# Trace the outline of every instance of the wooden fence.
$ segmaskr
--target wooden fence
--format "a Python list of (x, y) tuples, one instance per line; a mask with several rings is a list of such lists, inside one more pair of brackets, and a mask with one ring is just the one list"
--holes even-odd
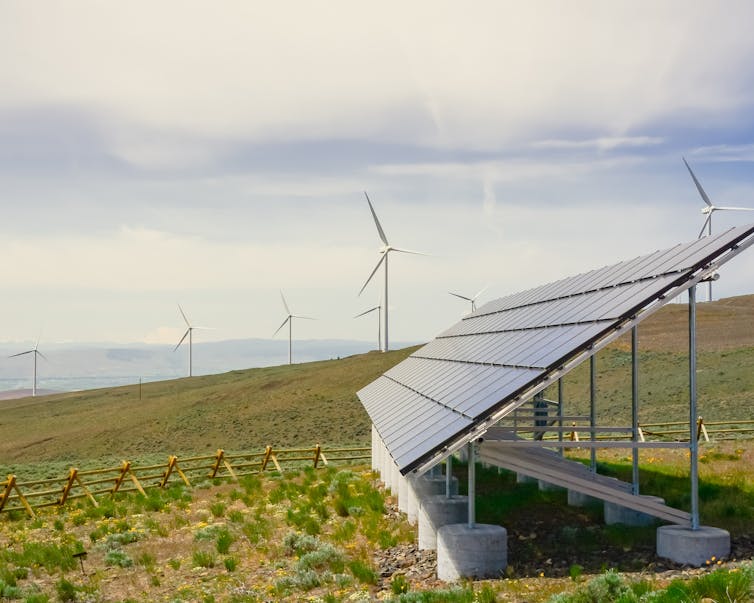
[(274, 449), (269, 445), (261, 452), (227, 453), (220, 448), (214, 455), (186, 457), (169, 456), (166, 464), (136, 465), (124, 460), (119, 466), (100, 469), (82, 470), (70, 468), (66, 477), (20, 482), (15, 475), (9, 475), (5, 481), (0, 483), (0, 511), (25, 511), (29, 516), (35, 517), (34, 509), (63, 505), (72, 500), (86, 498), (95, 506), (99, 505), (96, 497), (137, 491), (146, 496), (146, 488), (163, 488), (171, 482), (179, 480), (189, 487), (200, 478), (226, 478), (237, 480), (241, 477), (270, 470), (282, 471), (282, 465), (320, 467), (335, 462), (347, 462), (370, 459), (372, 449), (360, 447), (327, 449), (327, 457), (319, 444), (311, 448), (289, 449)]
[[(531, 413), (505, 419), (508, 426), (518, 434), (529, 434), (531, 438), (545, 441), (558, 439), (558, 432), (563, 433), (562, 437), (571, 441), (589, 440), (592, 429), (588, 424), (589, 416), (566, 416), (560, 417), (543, 414), (539, 415)], [(696, 437), (699, 442), (710, 442), (751, 437), (754, 432), (754, 420), (706, 421), (699, 416), (696, 427)], [(687, 421), (673, 422), (638, 423), (638, 438), (639, 442), (654, 441), (688, 441), (689, 425)], [(630, 426), (615, 427), (595, 426), (595, 440), (631, 440), (632, 430)]]

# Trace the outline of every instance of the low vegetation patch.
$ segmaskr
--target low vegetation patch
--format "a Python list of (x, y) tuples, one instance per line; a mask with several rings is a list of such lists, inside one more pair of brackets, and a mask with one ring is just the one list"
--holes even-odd
[[(654, 528), (604, 527), (599, 508), (576, 509), (565, 504), (565, 492), (540, 492), (535, 485), (516, 484), (515, 475), (479, 466), (477, 470), (477, 520), (505, 525), (508, 530), (509, 568), (498, 580), (448, 585), (399, 562), (402, 555), (414, 546), (416, 531), (396, 509), (393, 498), (385, 496), (372, 472), (361, 469), (309, 468), (284, 475), (246, 476), (236, 483), (203, 483), (192, 489), (179, 484), (151, 491), (147, 498), (135, 492), (106, 499), (96, 508), (84, 498), (68, 508), (43, 510), (36, 519), (0, 514), (0, 597), (10, 600), (43, 601), (314, 601), (476, 602), (627, 603), (712, 600), (752, 602), (753, 569), (739, 544), (754, 541), (749, 513), (754, 505), (754, 482), (751, 478), (753, 444), (734, 444), (709, 448), (700, 490), (704, 492), (705, 521), (730, 530), (739, 561), (711, 559), (708, 566), (685, 575), (654, 557)], [(652, 453), (655, 460), (642, 470), (642, 490), (659, 487), (683, 508), (685, 458), (672, 451)], [(625, 477), (631, 463), (625, 458), (600, 453), (601, 471)], [(466, 468), (459, 462), (453, 464), (463, 492)], [(742, 505), (732, 515), (725, 504)]]

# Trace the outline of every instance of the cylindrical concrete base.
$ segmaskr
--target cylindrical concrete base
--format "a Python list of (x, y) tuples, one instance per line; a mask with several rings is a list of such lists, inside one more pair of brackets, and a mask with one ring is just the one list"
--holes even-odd
[(707, 526), (701, 526), (696, 530), (683, 526), (669, 525), (658, 528), (656, 534), (656, 552), (659, 557), (665, 558), (677, 563), (699, 567), (713, 561), (713, 557), (717, 559), (724, 559), (730, 555), (730, 535), (726, 530)]
[(567, 498), (568, 505), (576, 507), (584, 507), (597, 506), (603, 502), (601, 499), (585, 494), (581, 492), (569, 489), (568, 491)]
[(443, 525), (438, 531), (437, 540), (437, 575), (440, 580), (453, 581), (463, 578), (488, 578), (499, 577), (507, 566), (507, 532), (505, 528), (496, 525), (480, 524), (470, 527), (466, 524)]
[(538, 483), (539, 479), (520, 473), (516, 473), (516, 483), (521, 484), (531, 484)]
[(434, 550), (437, 546), (437, 531), (440, 527), (450, 524), (463, 523), (468, 521), (468, 496), (455, 496), (448, 498), (444, 495), (435, 495), (424, 498), (420, 502), (418, 517), (418, 544), (420, 550)]
[(553, 484), (549, 482), (541, 480), (538, 480), (538, 489), (543, 492), (553, 492), (562, 491), (566, 489), (561, 486)]
[(398, 508), (400, 512), (407, 513), (408, 511), (408, 482), (407, 478), (399, 474), (398, 479)]
[[(425, 475), (417, 478), (407, 478), (408, 482), (407, 507), (406, 511), (408, 520), (412, 525), (416, 523), (418, 519), (418, 513), (421, 500), (429, 496), (445, 494), (446, 490), (446, 480), (445, 476), (435, 476)], [(451, 496), (458, 495), (458, 479), (451, 475)]]
[[(604, 501), (604, 520), (607, 525), (621, 524), (629, 526), (649, 526), (657, 522), (657, 518), (651, 515), (622, 506), (616, 503)], [(664, 499), (660, 497), (644, 495), (642, 498), (660, 503), (665, 503)]]

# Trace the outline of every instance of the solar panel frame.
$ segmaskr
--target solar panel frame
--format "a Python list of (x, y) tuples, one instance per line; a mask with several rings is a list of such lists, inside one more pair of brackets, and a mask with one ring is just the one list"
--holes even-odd
[(683, 290), (754, 242), (754, 224), (644, 255), (490, 301), (448, 329), (358, 393), (380, 437), (404, 475), (454, 442), (466, 437), (488, 418), (515, 406), (517, 398), (577, 357), (585, 359), (594, 344), (608, 338), (629, 319), (638, 322), (649, 309), (667, 303), (669, 293)]

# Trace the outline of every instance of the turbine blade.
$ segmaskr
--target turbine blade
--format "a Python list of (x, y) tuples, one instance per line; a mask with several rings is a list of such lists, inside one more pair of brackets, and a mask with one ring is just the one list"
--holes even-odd
[(41, 352), (37, 350), (35, 350), (36, 354), (37, 354), (47, 361), (49, 362), (49, 359)]
[(450, 292), (448, 292), (449, 294), (467, 301), (473, 301), (473, 299), (456, 293)]
[(273, 337), (280, 331), (291, 318), (291, 315), (288, 315), (281, 325), (278, 328), (273, 334)]
[(354, 318), (357, 318), (363, 316), (372, 312), (379, 309), (380, 307), (381, 306), (376, 306), (372, 308), (354, 316)]
[(360, 290), (358, 295), (360, 295), (369, 283), (375, 274), (386, 257), (386, 253), (383, 253), (380, 259), (364, 284)]
[(280, 290), (280, 293), (283, 304), (287, 314), (290, 316), (292, 314), (288, 306), (284, 296), (282, 290)]
[(317, 320), (319, 319), (311, 317), (305, 316), (295, 315), (291, 315), (292, 318), (302, 319), (313, 320)]
[(742, 207), (727, 206), (723, 207), (716, 206), (715, 209), (718, 210), (724, 210), (745, 211), (754, 211), (754, 208)]
[(188, 328), (176, 346), (175, 345), (174, 351), (176, 351), (186, 338), (189, 334), (191, 330), (191, 328)]
[(695, 184), (698, 191), (705, 202), (708, 206), (712, 207), (712, 203), (692, 170), (689, 165), (685, 158), (682, 158), (684, 163), (686, 166)]
[(424, 252), (423, 252), (411, 250), (400, 248), (392, 247), (391, 246), (390, 251), (396, 251), (398, 252), (412, 254), (426, 256), (431, 255)]
[(191, 326), (185, 314), (180, 305), (181, 304), (178, 304), (179, 310), (184, 320), (188, 327), (192, 327)]
[(378, 231), (378, 234), (385, 246), (389, 246), (386, 236), (383, 230), (373, 207), (366, 191), (364, 191), (365, 196), (368, 202), (369, 206), (371, 212)]
[(9, 358), (11, 358), (16, 357), (35, 352), (35, 350), (30, 350), (28, 351), (27, 351), (15, 354), (8, 357)]
[(487, 284), (472, 298), (472, 301), (476, 300), (477, 298), (489, 288), (489, 284)]
[(711, 213), (707, 215), (707, 216), (699, 233), (698, 238), (698, 239), (702, 238), (702, 237), (707, 226), (711, 219)]

